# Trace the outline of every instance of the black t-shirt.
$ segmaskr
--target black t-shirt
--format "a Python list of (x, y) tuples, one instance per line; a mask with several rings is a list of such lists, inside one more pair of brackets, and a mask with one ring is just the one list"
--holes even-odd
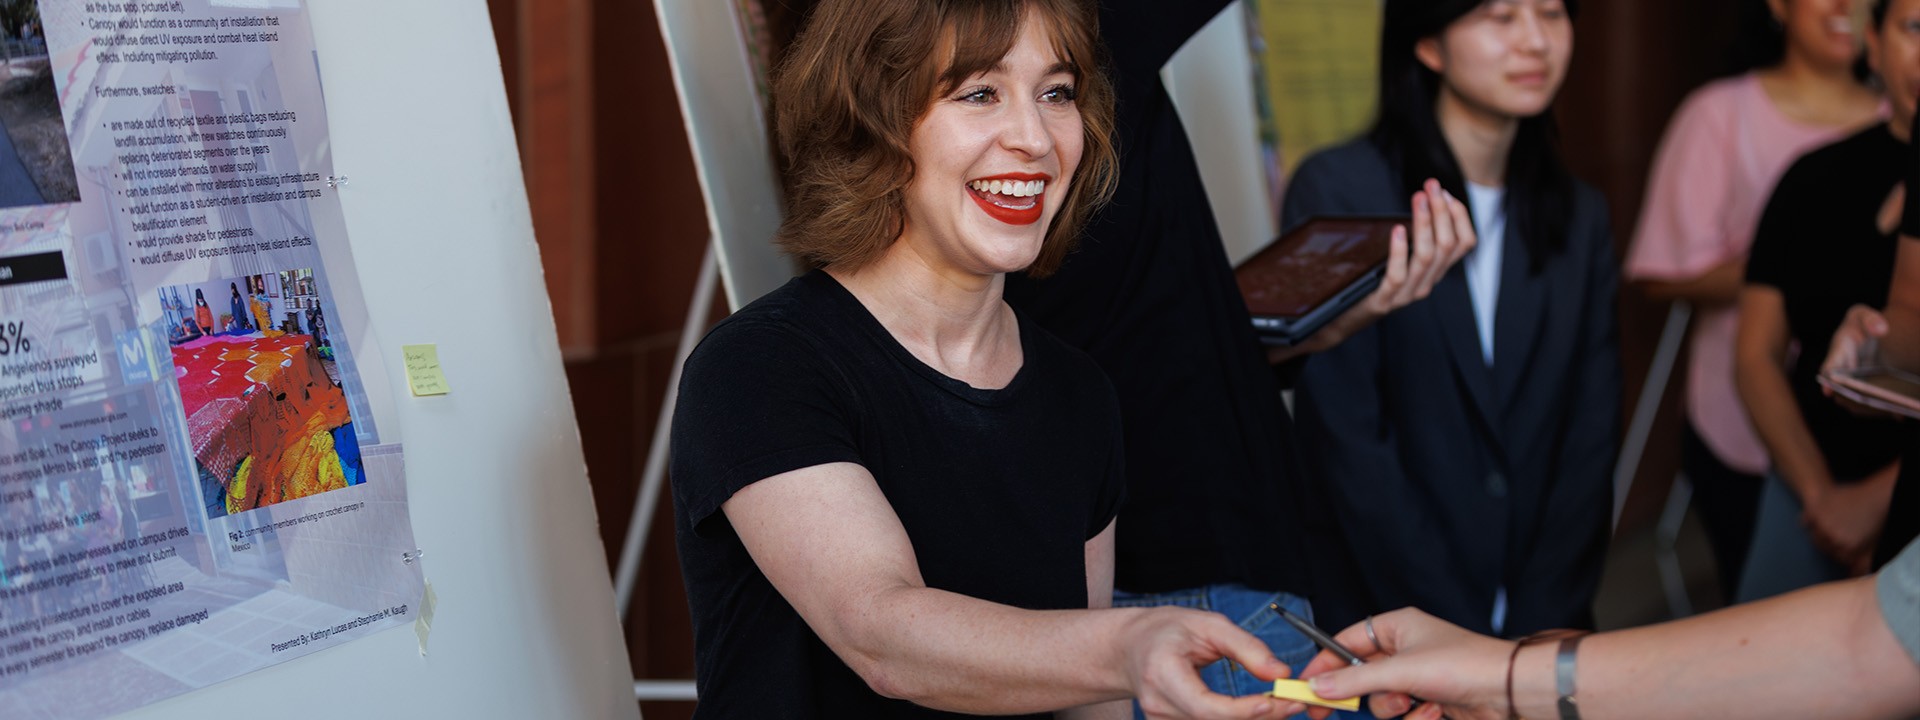
[[(1889, 507), (1889, 511), (1875, 555), (1874, 568), (1878, 568), (1888, 562), (1911, 541), (1920, 536), (1920, 432), (1911, 432), (1906, 453)], [(1910, 142), (1907, 160), (1907, 192), (1902, 233), (1909, 253), (1920, 252), (1920, 226), (1920, 142)], [(1909, 139), (1920, 138), (1920, 114), (1916, 114)]]
[(1811, 153), (1796, 162), (1780, 180), (1758, 226), (1747, 270), (1747, 282), (1775, 287), (1783, 296), (1790, 335), (1799, 344), (1799, 354), (1789, 372), (1789, 380), (1803, 417), (1836, 480), (1853, 481), (1887, 466), (1897, 458), (1907, 430), (1892, 420), (1858, 417), (1825, 396), (1816, 380), (1834, 335), (1852, 305), (1886, 306), (1898, 240), (1878, 226), (1885, 201), (1907, 173), (1910, 153), (1883, 124)]
[[(1057, 274), (1043, 280), (1010, 275), (1006, 293), (1010, 303), (1097, 361), (1116, 385), (1125, 419), (1128, 496), (1117, 535), (1116, 587), (1134, 592), (1158, 592), (1227, 582), (1306, 595), (1312, 590), (1300, 565), (1284, 562), (1291, 556), (1335, 553), (1322, 545), (1302, 552), (1308, 522), (1332, 515), (1304, 511), (1306, 490), (1296, 480), (1290, 428), (1275, 377), (1255, 336), (1207, 199), (1191, 145), (1158, 73), (1173, 53), (1228, 3), (1224, 0), (1189, 2), (1122, 0), (1101, 2), (1100, 31), (1111, 53), (1118, 106), (1117, 135), (1121, 166), (1115, 199), (1094, 220)], [(1315, 541), (1339, 537), (1331, 527)]]
[(830, 463), (858, 463), (872, 474), (908, 533), (923, 579), (931, 587), (1027, 609), (1085, 608), (1088, 604), (1084, 548), (1114, 517), (1123, 493), (1119, 416), (1111, 387), (1091, 360), (1021, 317), (1022, 367), (1006, 388), (983, 391), (941, 374), (902, 347), (857, 299), (826, 273), (815, 270), (754, 302), (713, 329), (686, 363), (672, 429), (672, 476), (677, 543), (694, 623), (699, 718), (923, 718), (951, 716), (877, 695), (818, 638), (759, 570), (720, 508), (736, 491), (775, 474)]

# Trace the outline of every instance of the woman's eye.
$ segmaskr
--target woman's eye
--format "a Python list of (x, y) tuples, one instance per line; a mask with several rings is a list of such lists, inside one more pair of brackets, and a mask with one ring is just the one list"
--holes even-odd
[(981, 87), (968, 90), (963, 92), (954, 99), (960, 102), (974, 104), (986, 104), (991, 102), (997, 97), (997, 93), (993, 88)]
[(1047, 89), (1040, 98), (1045, 102), (1059, 104), (1068, 104), (1074, 102), (1077, 98), (1077, 91), (1074, 87), (1066, 85), (1060, 85)]

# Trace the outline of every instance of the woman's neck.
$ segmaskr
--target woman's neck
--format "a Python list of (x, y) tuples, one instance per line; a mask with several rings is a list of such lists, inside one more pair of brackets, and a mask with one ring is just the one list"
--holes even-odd
[(826, 271), (851, 292), (896, 340), (927, 365), (976, 387), (993, 388), (1004, 386), (1021, 365), (1017, 322), (1002, 298), (1005, 275), (982, 276), (960, 271), (944, 265), (905, 240), (897, 240), (878, 259), (854, 271), (832, 266)]
[(1790, 51), (1779, 65), (1760, 71), (1761, 86), (1774, 105), (1789, 118), (1805, 124), (1827, 126), (1858, 126), (1871, 117), (1877, 103), (1871, 92), (1857, 82), (1849, 66), (1829, 66), (1811, 62), (1799, 53)]
[(1509, 157), (1518, 131), (1519, 119), (1495, 113), (1467, 102), (1449, 88), (1443, 87), (1436, 102), (1436, 113), (1442, 133), (1459, 164), (1466, 181), (1488, 187), (1503, 187)]

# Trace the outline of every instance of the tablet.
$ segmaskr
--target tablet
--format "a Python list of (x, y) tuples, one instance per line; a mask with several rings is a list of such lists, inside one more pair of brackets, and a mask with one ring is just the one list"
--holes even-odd
[(1255, 253), (1235, 269), (1236, 279), (1252, 317), (1256, 333), (1265, 344), (1277, 346), (1296, 345), (1376, 290), (1384, 276), (1393, 227), (1409, 223), (1407, 217), (1379, 216), (1325, 216), (1312, 218)]
[(1818, 381), (1836, 394), (1861, 405), (1878, 410), (1908, 417), (1920, 418), (1920, 377), (1897, 370), (1885, 368), (1865, 368), (1841, 373), (1823, 373), (1818, 377)]

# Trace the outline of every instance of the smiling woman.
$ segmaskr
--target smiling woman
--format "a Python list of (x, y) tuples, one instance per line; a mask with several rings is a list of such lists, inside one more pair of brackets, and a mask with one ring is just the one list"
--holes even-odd
[(1118, 401), (1098, 365), (1011, 309), (1002, 299), (1006, 272), (1052, 270), (1113, 181), (1112, 94), (1099, 65), (1094, 15), (1078, 0), (831, 0), (820, 4), (775, 81), (775, 120), (790, 170), (788, 216), (778, 241), (817, 269), (743, 308), (713, 330), (687, 361), (672, 429), (672, 468), (677, 544), (693, 613), (699, 718), (946, 717), (946, 712), (1126, 718), (1131, 695), (1154, 717), (1278, 717), (1300, 706), (1262, 697), (1231, 699), (1207, 693), (1195, 667), (1229, 656), (1267, 681), (1287, 672), (1264, 645), (1222, 615), (1175, 608), (1111, 609), (1115, 519), (1124, 489)]
[[(1059, 265), (1087, 217), (1110, 193), (1118, 166), (1112, 141), (1113, 93), (1105, 75), (1097, 71), (1103, 60), (1093, 16), (1073, 0), (1037, 0), (1033, 3), (821, 3), (775, 82), (776, 131), (789, 164), (789, 216), (778, 237), (785, 249), (814, 264), (857, 268), (873, 260), (904, 232), (908, 186), (931, 163), (969, 165), (982, 158), (963, 144), (995, 140), (996, 125), (1013, 120), (1015, 132), (1046, 134), (1043, 142), (1071, 144), (1071, 152), (994, 160), (1010, 167), (1013, 174), (955, 178), (949, 190), (960, 193), (966, 180), (1002, 180), (1001, 201), (1013, 205), (1004, 181), (1049, 181), (1056, 197), (1033, 204), (1051, 206), (1055, 219), (1031, 271), (1046, 274)], [(1009, 86), (1016, 43), (1036, 40), (1030, 61), (1041, 63), (1032, 89)], [(1016, 166), (1022, 163), (1051, 165), (1055, 176)], [(1022, 23), (1031, 4), (1035, 24)]]

